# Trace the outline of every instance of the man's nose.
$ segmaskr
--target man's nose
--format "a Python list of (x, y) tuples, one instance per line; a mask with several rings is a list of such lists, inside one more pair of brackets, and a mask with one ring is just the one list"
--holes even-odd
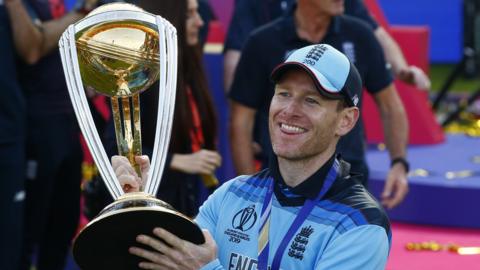
[(300, 113), (301, 109), (301, 102), (297, 100), (293, 99), (294, 100), (289, 101), (286, 105), (283, 111), (284, 111), (285, 114), (292, 115), (297, 115)]

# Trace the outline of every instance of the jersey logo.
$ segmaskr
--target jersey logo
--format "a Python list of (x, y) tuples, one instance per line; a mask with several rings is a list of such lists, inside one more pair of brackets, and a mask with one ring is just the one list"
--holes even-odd
[(255, 223), (257, 219), (257, 215), (255, 211), (255, 205), (252, 205), (248, 207), (243, 209), (236, 213), (232, 221), (232, 226), (233, 228), (244, 232), (247, 231), (252, 228)]
[(308, 244), (310, 235), (314, 232), (314, 228), (310, 226), (306, 227), (301, 228), (301, 230), (296, 236), (290, 246), (289, 250), (288, 255), (294, 259), (303, 260), (304, 254), (307, 244)]
[(342, 46), (343, 52), (351, 62), (353, 64), (357, 63), (356, 62), (356, 60), (355, 47), (353, 43), (349, 41), (347, 41), (342, 44)]
[(257, 219), (257, 215), (255, 211), (255, 205), (251, 205), (239, 211), (233, 216), (231, 225), (233, 229), (227, 228), (223, 233), (228, 236), (228, 241), (238, 244), (244, 241), (250, 241), (250, 235), (246, 232), (250, 230), (255, 224)]

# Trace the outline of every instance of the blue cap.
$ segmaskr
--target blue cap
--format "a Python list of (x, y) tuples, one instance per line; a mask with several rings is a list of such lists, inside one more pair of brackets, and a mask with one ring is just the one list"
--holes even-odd
[(344, 54), (331, 46), (326, 44), (318, 44), (301, 48), (295, 51), (287, 58), (285, 62), (276, 67), (272, 72), (271, 77), (274, 82), (278, 82), (284, 73), (291, 68), (300, 68), (306, 71), (312, 78), (319, 92), (324, 96), (331, 99), (345, 99), (348, 106), (358, 106), (359, 98), (362, 88), (362, 84), (360, 75), (355, 67)]

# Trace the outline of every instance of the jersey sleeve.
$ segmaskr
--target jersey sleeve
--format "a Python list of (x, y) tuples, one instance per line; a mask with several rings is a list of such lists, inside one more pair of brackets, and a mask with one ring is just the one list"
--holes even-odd
[(227, 37), (225, 43), (225, 50), (232, 49), (237, 50), (241, 50), (250, 33), (254, 30), (256, 26), (256, 22), (253, 11), (251, 5), (252, 0), (236, 0), (235, 3), (234, 11), (228, 30)]
[(384, 228), (377, 225), (362, 225), (348, 231), (337, 237), (328, 245), (317, 261), (315, 269), (344, 270), (366, 269), (377, 270), (384, 270), (389, 252), (390, 242)]
[(270, 70), (266, 67), (265, 59), (268, 53), (263, 47), (262, 34), (258, 35), (253, 35), (248, 39), (242, 52), (241, 57), (237, 66), (232, 86), (229, 95), (230, 99), (243, 105), (255, 109), (260, 109), (268, 95), (269, 83), (269, 74)]
[[(219, 214), (223, 205), (224, 205), (224, 200), (230, 187), (236, 179), (233, 179), (226, 182), (222, 185), (211, 195), (208, 198), (200, 208), (199, 213), (195, 219), (200, 228), (206, 229), (214, 236)], [(221, 264), (218, 258), (214, 260), (203, 266), (200, 270), (223, 270), (224, 268)]]
[(348, 0), (350, 1), (346, 1), (345, 5), (346, 11), (345, 9), (346, 14), (360, 19), (361, 20), (365, 22), (374, 30), (378, 28), (378, 24), (375, 20), (370, 14), (368, 10), (362, 0)]
[(200, 270), (223, 270), (224, 268), (221, 264), (219, 260), (220, 259), (216, 259), (216, 260), (210, 262), (199, 269)]
[(386, 88), (388, 86), (393, 82), (393, 78), (391, 69), (387, 63), (381, 46), (374, 34), (370, 29), (366, 29), (365, 33), (362, 39), (365, 43), (365, 49), (367, 53), (368, 57), (368, 66), (364, 84), (368, 92), (375, 94)]
[(207, 229), (213, 236), (214, 234), (218, 219), (219, 214), (224, 200), (228, 190), (230, 186), (235, 180), (233, 179), (226, 182), (216, 189), (214, 193), (210, 195), (203, 205), (199, 208), (199, 212), (195, 220), (199, 226), (199, 227), (203, 229)]

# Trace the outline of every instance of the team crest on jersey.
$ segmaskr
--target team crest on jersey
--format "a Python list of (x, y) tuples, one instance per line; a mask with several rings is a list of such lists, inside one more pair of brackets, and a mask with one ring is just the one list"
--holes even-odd
[(314, 228), (310, 226), (306, 226), (301, 229), (301, 230), (296, 236), (290, 246), (289, 250), (288, 255), (294, 259), (303, 260), (305, 249), (306, 251), (307, 243), (308, 245), (310, 235), (314, 232)]
[(227, 229), (224, 233), (229, 236), (229, 241), (235, 243), (239, 243), (243, 240), (250, 241), (250, 236), (247, 231), (251, 230), (255, 223), (258, 217), (255, 211), (255, 205), (252, 205), (240, 210), (233, 216), (231, 226), (232, 224), (232, 228)]
[(355, 64), (356, 62), (356, 58), (355, 47), (353, 43), (349, 41), (347, 41), (342, 44), (342, 48), (343, 52), (352, 63)]

